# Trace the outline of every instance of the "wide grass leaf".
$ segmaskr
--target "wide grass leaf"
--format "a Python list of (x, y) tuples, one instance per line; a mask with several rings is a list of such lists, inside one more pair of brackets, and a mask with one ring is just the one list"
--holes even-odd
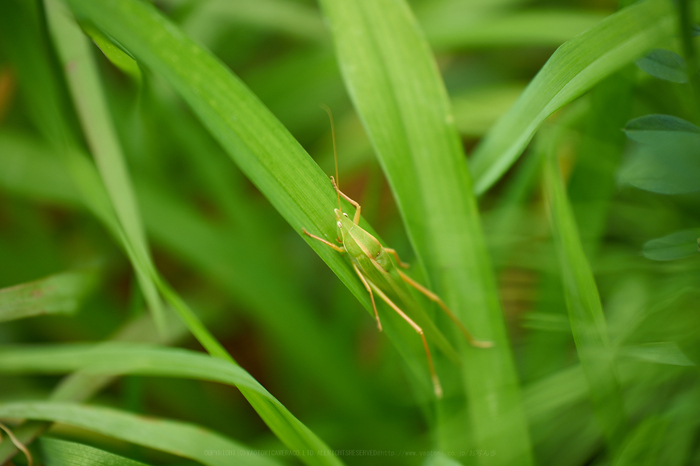
[(78, 443), (62, 440), (50, 438), (42, 438), (41, 441), (42, 450), (44, 454), (45, 464), (48, 466), (147, 466), (146, 463), (136, 461), (96, 448)]
[(254, 455), (249, 448), (212, 431), (196, 425), (175, 421), (141, 416), (110, 408), (89, 406), (66, 402), (36, 401), (0, 403), (0, 417), (11, 417), (58, 422), (93, 431), (110, 437), (197, 461), (205, 465), (218, 466), (231, 464), (231, 456), (219, 456), (211, 452), (231, 451), (236, 457), (237, 464), (258, 465), (274, 465), (279, 463), (267, 457)]
[(503, 116), (477, 148), (470, 164), (475, 181), (475, 190), (479, 195), (489, 189), (518, 158), (541, 124), (549, 115), (589, 90), (603, 79), (619, 70), (653, 47), (670, 38), (674, 31), (675, 23), (675, 13), (672, 2), (665, 0), (650, 0), (637, 3), (610, 16), (588, 31), (563, 44), (551, 57), (508, 113)]
[(330, 22), (341, 70), (352, 99), (391, 186), (413, 246), (430, 279), (430, 285), (446, 302), (477, 338), (495, 340), (493, 349), (477, 349), (461, 345), (464, 363), (460, 391), (468, 394), (470, 406), (469, 417), (461, 420), (472, 424), (475, 440), (462, 435), (454, 439), (441, 438), (444, 447), (453, 441), (462, 447), (474, 440), (483, 449), (499, 451), (499, 455), (488, 460), (506, 463), (517, 457), (524, 465), (528, 462), (530, 446), (519, 398), (518, 386), (490, 265), (487, 257), (477, 209), (458, 134), (454, 126), (445, 89), (432, 54), (407, 5), (401, 1), (323, 1), (321, 5)]
[(0, 322), (48, 314), (74, 314), (89, 292), (94, 289), (98, 279), (97, 270), (88, 270), (64, 272), (31, 282), (17, 285), (8, 288), (0, 289)]

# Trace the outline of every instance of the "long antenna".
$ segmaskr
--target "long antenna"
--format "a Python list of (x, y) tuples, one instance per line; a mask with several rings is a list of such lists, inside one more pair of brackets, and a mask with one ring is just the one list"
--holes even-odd
[(334, 155), (335, 167), (335, 184), (338, 198), (338, 202), (339, 210), (342, 211), (340, 200), (339, 186), (338, 163), (335, 132), (333, 115), (331, 110), (326, 104), (321, 104), (320, 107), (325, 110), (329, 117), (331, 126), (332, 138)]

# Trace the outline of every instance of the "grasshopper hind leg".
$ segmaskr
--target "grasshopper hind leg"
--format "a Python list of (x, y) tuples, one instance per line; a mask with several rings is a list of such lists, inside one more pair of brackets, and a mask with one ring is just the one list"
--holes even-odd
[(493, 342), (477, 340), (471, 334), (437, 295), (406, 275), (406, 274), (397, 269), (397, 271), (404, 281), (425, 295), (430, 300), (437, 303), (449, 317), (457, 326), (471, 345), (480, 348), (489, 348), (493, 347)]
[(373, 290), (415, 330), (421, 337), (427, 358), (432, 381), (435, 394), (438, 399), (442, 399), (443, 393), (439, 379), (435, 370), (432, 357), (422, 328), (419, 326), (411, 319), (394, 303), (375, 285), (370, 281), (367, 282)]

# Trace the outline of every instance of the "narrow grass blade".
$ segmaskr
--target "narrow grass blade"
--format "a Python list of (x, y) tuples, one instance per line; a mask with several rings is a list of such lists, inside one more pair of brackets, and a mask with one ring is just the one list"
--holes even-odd
[(80, 345), (37, 346), (17, 348), (0, 347), (0, 372), (9, 373), (63, 373), (84, 369), (90, 373), (116, 375), (127, 373), (154, 376), (181, 377), (220, 382), (242, 388), (248, 388), (267, 398), (281, 410), (286, 409), (246, 371), (233, 363), (192, 351), (165, 347), (158, 347), (133, 343), (119, 343), (114, 342), (97, 346), (93, 345)]
[(98, 278), (96, 269), (61, 273), (31, 282), (18, 285), (0, 290), (0, 322), (48, 314), (73, 314), (78, 308), (88, 293), (94, 289)]
[(594, 85), (631, 62), (650, 49), (671, 37), (675, 28), (673, 3), (665, 0), (649, 0), (634, 4), (608, 17), (595, 27), (565, 43), (551, 57), (508, 113), (503, 116), (477, 148), (470, 163), (475, 182), (475, 193), (481, 194), (491, 187), (517, 159), (543, 121), (555, 111), (587, 91)]
[(608, 443), (610, 450), (614, 452), (626, 427), (627, 421), (617, 378), (615, 371), (606, 323), (598, 291), (592, 271), (583, 249), (570, 205), (568, 201), (555, 156), (550, 156), (544, 165), (544, 176), (547, 199), (557, 254), (560, 262), (560, 272), (562, 277), (571, 327), (580, 361), (588, 383), (597, 419)]
[(150, 278), (155, 272), (149, 253), (147, 242), (120, 144), (113, 126), (96, 67), (87, 39), (72, 18), (70, 12), (64, 4), (58, 0), (48, 0), (46, 4), (47, 18), (80, 121), (101, 177), (125, 237), (125, 246), (133, 255), (132, 259), (142, 290), (161, 332), (165, 332), (164, 326), (164, 312), (161, 301), (154, 283)]
[(628, 119), (631, 111), (634, 87), (633, 70), (631, 66), (619, 73), (608, 78), (596, 86), (589, 95), (590, 109), (584, 122), (586, 128), (574, 171), (569, 182), (568, 190), (571, 204), (575, 207), (576, 221), (587, 255), (598, 250), (608, 222), (610, 208), (613, 199), (618, 190), (616, 177), (624, 152), (626, 140), (620, 128)]
[(99, 30), (89, 25), (84, 25), (83, 30), (100, 49), (107, 59), (140, 86), (143, 81), (142, 72), (137, 63), (129, 54), (111, 40), (103, 35)]
[(51, 155), (47, 145), (39, 142), (32, 135), (9, 131), (5, 129), (0, 134), (0, 153), (4, 154), (0, 162), (0, 182), (5, 190), (33, 200), (70, 205), (82, 204), (79, 193), (61, 161), (58, 157)]
[(580, 11), (550, 10), (528, 10), (494, 11), (481, 13), (469, 2), (443, 2), (451, 7), (432, 13), (424, 19), (418, 10), (417, 15), (429, 41), (436, 50), (480, 47), (555, 47), (595, 26), (607, 16), (603, 13)]
[(215, 466), (231, 464), (230, 456), (217, 456), (217, 452), (228, 451), (235, 452), (237, 464), (260, 465), (258, 466), (279, 464), (268, 457), (252, 455), (250, 449), (219, 434), (197, 425), (150, 417), (148, 418), (109, 408), (85, 406), (80, 404), (64, 402), (36, 401), (32, 402), (12, 402), (0, 404), (0, 417), (13, 417), (58, 422), (90, 430), (111, 437), (194, 460), (203, 464)]
[(695, 366), (696, 364), (687, 357), (681, 350), (675, 342), (659, 342), (635, 346), (623, 347), (618, 350), (619, 355), (644, 361), (660, 364), (683, 366)]
[(483, 449), (499, 451), (498, 456), (488, 460), (506, 464), (518, 458), (521, 464), (528, 464), (530, 453), (529, 440), (520, 404), (518, 385), (490, 265), (487, 257), (476, 205), (459, 138), (453, 123), (446, 92), (430, 50), (406, 4), (399, 1), (324, 1), (320, 2), (330, 22), (343, 77), (365, 128), (368, 133), (392, 188), (413, 245), (431, 280), (431, 285), (478, 338), (495, 341), (494, 349), (463, 348), (464, 374), (460, 391), (469, 395), (471, 425), (476, 439), (458, 438), (444, 441), (456, 441), (462, 447), (474, 440)]
[(201, 39), (206, 39), (225, 27), (241, 26), (248, 26), (287, 34), (300, 39), (317, 41), (325, 37), (325, 31), (317, 13), (307, 6), (301, 3), (282, 0), (259, 0), (252, 2), (245, 0), (214, 0), (199, 3), (192, 13), (188, 16), (183, 24), (183, 29), (194, 37)]
[[(87, 400), (114, 380), (114, 376), (90, 373), (83, 371), (78, 371), (64, 378), (51, 393), (51, 401), (66, 401), (81, 402)], [(125, 324), (109, 341), (119, 342), (126, 341), (147, 342), (151, 343), (162, 342), (156, 330), (154, 320), (149, 316), (145, 315), (140, 318)], [(23, 444), (28, 444), (50, 427), (51, 423), (35, 421), (24, 424), (15, 429), (15, 433)], [(189, 334), (177, 315), (169, 311), (167, 328), (169, 333), (165, 335), (165, 343), (174, 342)], [(18, 451), (9, 442), (2, 442), (0, 446), (0, 463), (5, 463)]]
[(104, 223), (115, 238), (120, 238), (121, 233), (105, 190), (99, 179), (91, 175), (91, 162), (77, 153), (78, 139), (70, 123), (72, 115), (68, 108), (54, 68), (52, 58), (43, 41), (45, 31), (40, 29), (38, 14), (32, 3), (15, 0), (0, 3), (0, 36), (3, 40), (8, 57), (15, 67), (21, 83), (20, 92), (26, 103), (29, 115), (40, 132), (53, 147), (61, 162), (70, 174), (74, 185), (88, 209)]
[(475, 136), (481, 136), (487, 132), (498, 119), (502, 115), (511, 107), (525, 88), (524, 84), (512, 83), (473, 87), (460, 93), (452, 95), (452, 104), (456, 127), (462, 135)]
[(44, 458), (47, 466), (147, 466), (146, 463), (133, 460), (89, 446), (74, 442), (50, 438), (42, 438), (41, 443)]

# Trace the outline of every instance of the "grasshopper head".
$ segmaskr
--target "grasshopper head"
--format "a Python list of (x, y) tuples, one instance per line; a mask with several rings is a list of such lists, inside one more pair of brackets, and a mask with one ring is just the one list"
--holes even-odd
[(347, 213), (343, 212), (339, 209), (334, 209), (336, 216), (338, 231), (338, 235), (339, 239), (344, 240), (346, 235), (351, 228), (353, 224), (352, 220), (349, 217)]

